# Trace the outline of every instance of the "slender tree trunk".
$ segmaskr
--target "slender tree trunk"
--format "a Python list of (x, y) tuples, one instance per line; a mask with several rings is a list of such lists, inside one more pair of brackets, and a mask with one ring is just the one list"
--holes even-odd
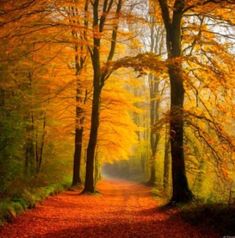
[(194, 191), (196, 192), (194, 193), (200, 193), (202, 188), (203, 182), (205, 177), (206, 169), (206, 163), (204, 159), (201, 159), (199, 163), (198, 171), (199, 171), (196, 175), (195, 177), (193, 186), (192, 186)]
[(154, 185), (156, 182), (156, 163), (155, 165), (157, 148), (160, 138), (160, 134), (155, 132), (152, 127), (153, 127), (155, 123), (159, 120), (159, 110), (160, 100), (158, 99), (156, 99), (157, 93), (158, 95), (159, 83), (156, 78), (151, 75), (150, 76), (149, 82), (150, 88), (150, 101), (151, 99), (150, 108), (150, 119), (151, 129), (150, 136), (151, 152), (152, 156), (151, 154), (150, 174), (150, 177), (148, 183), (150, 185)]
[(95, 163), (95, 183), (97, 183), (101, 178), (101, 170), (100, 172), (101, 168), (100, 163), (99, 163), (97, 150), (96, 148)]
[[(151, 128), (150, 135), (151, 153), (150, 176), (148, 183), (150, 185), (154, 185), (156, 182), (156, 154), (157, 148), (160, 138), (160, 136), (158, 132), (153, 131), (153, 126), (157, 123), (159, 119), (159, 115), (160, 99), (156, 99), (159, 93), (159, 81), (154, 75), (150, 74), (148, 79), (149, 83), (150, 99), (150, 124)], [(156, 28), (156, 19), (154, 16), (150, 16), (150, 51), (157, 54), (161, 54), (162, 50), (162, 31), (160, 27)]]
[(164, 163), (164, 169), (163, 186), (165, 191), (167, 192), (169, 187), (169, 183), (170, 169), (170, 164), (169, 151), (170, 147), (169, 134), (169, 128), (170, 127), (166, 126), (165, 144)]
[[(81, 94), (82, 92), (80, 88), (80, 86), (79, 79), (77, 79), (76, 102), (76, 113), (75, 132), (75, 143), (73, 167), (73, 173), (72, 186), (75, 186), (81, 184), (81, 172), (80, 174), (81, 167), (82, 149), (83, 137), (83, 133), (84, 129), (83, 126), (84, 120), (83, 109), (78, 104), (82, 102)], [(77, 76), (79, 72), (79, 71), (77, 68)], [(85, 104), (85, 99), (84, 102)]]
[[(24, 175), (27, 176), (28, 176), (35, 172), (34, 171), (35, 150), (34, 145), (34, 132), (35, 128), (34, 123), (34, 115), (32, 111), (33, 106), (31, 101), (30, 108), (31, 112), (29, 111), (26, 116), (25, 119), (27, 123), (26, 126), (26, 132), (25, 151), (25, 156), (24, 171)], [(28, 85), (28, 89), (31, 95), (32, 95), (33, 80), (31, 72), (29, 72), (28, 75), (28, 81), (29, 79)]]
[(75, 149), (74, 154), (73, 171), (73, 175), (72, 186), (75, 186), (81, 184), (81, 176), (80, 172), (81, 164), (82, 146), (83, 130), (83, 128), (76, 128), (75, 131)]
[[(88, 192), (93, 193), (95, 192), (94, 169), (95, 155), (95, 151), (97, 142), (99, 123), (99, 114), (100, 98), (101, 90), (98, 85), (94, 91), (92, 106), (91, 125), (89, 141), (87, 151), (86, 171), (85, 186), (83, 192)], [(94, 77), (98, 77), (95, 74)], [(94, 79), (95, 82), (98, 79)]]
[[(150, 106), (150, 124), (151, 128), (150, 135), (151, 153), (150, 170), (150, 175), (148, 183), (150, 185), (154, 185), (156, 181), (156, 175), (155, 164), (156, 148), (157, 144), (156, 139), (156, 134), (154, 133), (152, 128), (155, 122), (156, 111), (154, 98), (154, 89), (153, 87), (154, 83), (152, 82), (149, 83), (150, 87), (150, 101), (151, 99)], [(151, 76), (151, 75), (149, 76), (151, 81), (153, 80)]]
[(33, 161), (35, 156), (34, 153), (33, 137), (33, 133), (34, 127), (31, 113), (29, 113), (29, 114), (26, 118), (27, 123), (26, 128), (26, 134), (25, 149), (25, 153), (24, 170), (24, 175), (26, 176), (30, 175), (31, 171), (32, 167), (31, 169), (30, 166), (32, 162), (32, 159)]
[(35, 144), (35, 150), (36, 168), (36, 174), (40, 173), (43, 159), (43, 154), (44, 150), (45, 140), (46, 130), (45, 132), (46, 126), (46, 113), (44, 112), (43, 120), (42, 125), (42, 131), (41, 140), (39, 139), (39, 135), (40, 131), (37, 131), (40, 129), (36, 129)]
[(42, 164), (43, 158), (44, 148), (45, 144), (46, 128), (46, 112), (44, 112), (43, 122), (42, 133), (41, 144), (40, 148), (39, 159), (38, 172), (40, 172)]
[(150, 174), (149, 181), (146, 183), (149, 185), (154, 185), (156, 182), (156, 172), (155, 165), (156, 167), (155, 162), (155, 155), (152, 155), (151, 159), (150, 170)]
[[(72, 186), (75, 186), (81, 184), (81, 174), (80, 170), (81, 170), (82, 153), (83, 133), (84, 129), (83, 128), (83, 124), (85, 119), (84, 112), (80, 104), (82, 103), (86, 104), (86, 96), (83, 102), (82, 96), (83, 90), (81, 87), (79, 76), (81, 72), (85, 65), (87, 57), (87, 48), (82, 45), (75, 44), (75, 61), (76, 77), (77, 75), (76, 82), (76, 93), (75, 122), (75, 131), (74, 148), (73, 167), (73, 171)], [(87, 20), (85, 16), (83, 23), (84, 25), (84, 29), (83, 33), (77, 32), (77, 29), (72, 29), (72, 35), (75, 40), (81, 39), (85, 41), (87, 36)], [(79, 11), (77, 5), (77, 1), (73, 1), (74, 5), (70, 8), (69, 13), (69, 17), (73, 16), (79, 17), (78, 13)], [(84, 3), (84, 13), (86, 14), (88, 7), (88, 1), (86, 0)], [(69, 22), (73, 24), (74, 19), (69, 19)]]
[(25, 156), (24, 171), (24, 175), (26, 176), (30, 175), (31, 170), (30, 166), (32, 162), (32, 161), (34, 158), (34, 148), (32, 138), (28, 138), (26, 139), (25, 152)]

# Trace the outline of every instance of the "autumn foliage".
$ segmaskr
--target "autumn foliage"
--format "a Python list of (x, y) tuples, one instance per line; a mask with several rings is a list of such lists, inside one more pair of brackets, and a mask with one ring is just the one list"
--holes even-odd
[(113, 176), (121, 175), (126, 178), (144, 181), (153, 187), (172, 204), (190, 202), (195, 198), (203, 202), (218, 202), (233, 204), (235, 197), (235, 172), (234, 93), (235, 84), (234, 41), (234, 3), (230, 0), (213, 1), (209, 0), (163, 0), (153, 1), (117, 0), (46, 1), (26, 0), (21, 1), (1, 0), (0, 5), (0, 174), (0, 197), (1, 201), (19, 199), (26, 193), (33, 194), (42, 188), (61, 183), (83, 188), (82, 193), (96, 193), (96, 184), (104, 175)]

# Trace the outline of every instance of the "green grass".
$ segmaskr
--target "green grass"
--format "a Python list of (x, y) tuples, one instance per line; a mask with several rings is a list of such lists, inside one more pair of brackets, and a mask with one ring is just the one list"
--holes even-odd
[(41, 202), (42, 201), (49, 196), (57, 194), (63, 191), (69, 187), (69, 182), (65, 182), (61, 184), (52, 184), (48, 186), (35, 188), (25, 188), (21, 191), (19, 191), (10, 197), (0, 200), (0, 225), (4, 224), (4, 222), (9, 222), (13, 221), (16, 216), (20, 214), (27, 209), (30, 209), (35, 207), (37, 203)]

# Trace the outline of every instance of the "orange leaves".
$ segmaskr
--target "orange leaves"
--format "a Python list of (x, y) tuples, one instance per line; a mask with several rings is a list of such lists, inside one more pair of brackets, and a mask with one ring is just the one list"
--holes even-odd
[(158, 210), (156, 206), (161, 206), (162, 201), (153, 199), (150, 189), (142, 185), (134, 183), (116, 180), (111, 180), (102, 182), (98, 184), (98, 190), (102, 193), (97, 195), (79, 195), (79, 191), (68, 191), (56, 196), (51, 197), (37, 207), (20, 216), (11, 224), (7, 224), (0, 232), (0, 236), (3, 238), (9, 237), (13, 238), (24, 237), (66, 238), (67, 237), (74, 238), (78, 237), (82, 238), (91, 237), (103, 238), (118, 237), (126, 238), (131, 237), (144, 237), (148, 238), (159, 237), (173, 237), (177, 238), (188, 237), (192, 237), (196, 238), (203, 237), (216, 237), (218, 236), (207, 227), (192, 226), (182, 220), (178, 209)]
[(159, 74), (163, 75), (162, 74), (167, 71), (166, 63), (160, 59), (160, 57), (155, 54), (151, 53), (146, 53), (142, 54), (138, 54), (137, 56), (133, 57), (125, 57), (119, 60), (113, 62), (106, 66), (108, 69), (111, 72), (118, 69), (119, 68), (124, 67), (128, 68), (129, 67), (136, 69), (135, 70), (145, 74), (150, 71), (158, 75)]

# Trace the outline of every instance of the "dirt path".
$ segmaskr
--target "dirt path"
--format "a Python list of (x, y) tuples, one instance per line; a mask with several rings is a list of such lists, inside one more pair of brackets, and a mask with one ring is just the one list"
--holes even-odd
[(216, 235), (205, 230), (196, 228), (182, 221), (178, 215), (176, 210), (168, 211), (161, 211), (157, 210), (157, 201), (151, 197), (150, 188), (138, 184), (121, 181), (105, 181), (100, 183), (98, 187), (101, 195), (90, 196), (86, 195), (81, 195), (77, 192), (68, 191), (56, 196), (48, 198), (44, 203), (40, 204), (34, 209), (28, 211), (15, 219), (14, 223), (5, 225), (0, 234), (0, 238), (22, 238), (26, 237), (35, 238), (90, 238), (94, 237), (111, 238), (162, 238), (160, 237), (172, 238), (177, 237), (182, 238), (205, 237), (217, 237)]

